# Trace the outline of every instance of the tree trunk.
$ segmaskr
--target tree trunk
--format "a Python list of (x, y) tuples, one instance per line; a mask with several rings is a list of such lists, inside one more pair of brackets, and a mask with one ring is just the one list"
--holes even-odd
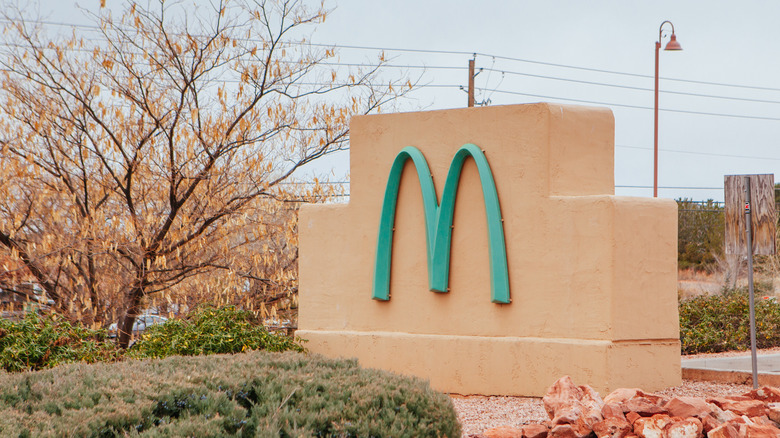
[(140, 305), (141, 299), (143, 295), (143, 290), (140, 288), (134, 288), (129, 292), (130, 298), (130, 303), (124, 318), (118, 326), (118, 345), (124, 349), (128, 348), (132, 335), (132, 331), (134, 323), (141, 310)]

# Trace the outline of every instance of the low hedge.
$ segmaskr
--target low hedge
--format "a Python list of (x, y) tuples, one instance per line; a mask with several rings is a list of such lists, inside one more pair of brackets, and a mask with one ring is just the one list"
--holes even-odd
[(23, 320), (17, 322), (0, 318), (0, 369), (13, 372), (46, 369), (65, 363), (82, 362), (90, 363), (97, 362), (110, 362), (116, 360), (121, 354), (113, 340), (108, 338), (106, 330), (93, 330), (71, 324), (63, 319), (55, 321), (51, 315), (40, 316), (34, 313), (28, 313)]
[(170, 319), (165, 324), (149, 327), (129, 351), (118, 348), (114, 339), (108, 337), (106, 330), (93, 330), (73, 325), (54, 315), (41, 315), (31, 312), (18, 322), (0, 318), (0, 369), (15, 372), (46, 369), (67, 363), (80, 362), (112, 362), (130, 358), (140, 359), (153, 358), (162, 358), (174, 355), (203, 355), (225, 353), (237, 353), (250, 350), (285, 351), (289, 350), (303, 352), (302, 340), (266, 330), (260, 321), (249, 312), (230, 306), (218, 308), (206, 306), (194, 311), (184, 319)]
[(139, 340), (128, 353), (132, 358), (162, 358), (174, 355), (202, 355), (228, 353), (237, 353), (249, 350), (262, 350), (278, 352), (289, 350), (303, 352), (302, 340), (280, 334), (270, 333), (252, 313), (232, 306), (220, 307), (206, 306), (197, 309), (185, 318), (168, 320), (165, 324), (148, 327)]
[(460, 437), (460, 427), (448, 396), (433, 391), (424, 381), (380, 371), (360, 368), (354, 360), (332, 360), (295, 352), (273, 353), (257, 351), (243, 354), (181, 357), (141, 361), (129, 360), (112, 364), (71, 364), (44, 371), (18, 374), (0, 373), (0, 436), (31, 436), (54, 437), (66, 436), (105, 437), (131, 436), (268, 437)]
[[(750, 350), (749, 319), (749, 295), (746, 287), (726, 291), (721, 294), (712, 296), (701, 296), (680, 301), (679, 305), (681, 349), (683, 354), (693, 354), (707, 352), (717, 352), (733, 350)], [(780, 304), (774, 298), (764, 299), (765, 286), (759, 283), (756, 287), (755, 309), (756, 313), (756, 339), (758, 348), (767, 348), (780, 346)]]

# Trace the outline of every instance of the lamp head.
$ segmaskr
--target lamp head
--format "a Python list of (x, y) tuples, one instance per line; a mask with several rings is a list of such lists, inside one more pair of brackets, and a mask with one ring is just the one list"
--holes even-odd
[(664, 49), (664, 50), (669, 51), (676, 51), (683, 50), (681, 46), (678, 42), (674, 33), (672, 33), (669, 41)]

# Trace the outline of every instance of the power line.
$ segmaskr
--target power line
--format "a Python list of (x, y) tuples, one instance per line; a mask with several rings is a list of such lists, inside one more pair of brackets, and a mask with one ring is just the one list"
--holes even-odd
[[(723, 190), (723, 187), (702, 187), (680, 186), (658, 186), (659, 189), (673, 189), (696, 190)], [(615, 188), (633, 188), (652, 189), (654, 186), (634, 185), (615, 185)]]
[[(530, 60), (482, 53), (477, 52), (478, 55), (513, 61), (551, 66), (557, 67), (604, 73), (645, 78), (654, 78), (653, 75), (640, 74), (593, 68), (554, 63)], [(732, 84), (704, 81), (676, 78), (664, 77), (660, 77), (660, 79), (671, 81), (709, 85), (730, 87), (752, 89), (766, 91), (780, 91), (780, 88), (744, 85), (740, 84)]]
[[(429, 53), (436, 54), (446, 54), (472, 56), (476, 55), (511, 61), (556, 67), (611, 74), (644, 78), (655, 78), (651, 75), (625, 72), (563, 64), (533, 60), (498, 55), (482, 52), (456, 51), (400, 48), (387, 48), (364, 46), (335, 45), (308, 43), (313, 46), (330, 47), (365, 50), (374, 50), (396, 52)], [(752, 89), (766, 91), (780, 91), (780, 88), (734, 84), (665, 77), (660, 77), (660, 79), (672, 81), (730, 87)]]
[[(293, 185), (313, 185), (317, 184), (322, 185), (337, 185), (350, 184), (350, 181), (320, 181), (316, 183), (313, 181), (285, 181), (278, 184)], [(675, 189), (698, 190), (722, 190), (723, 186), (715, 187), (680, 186), (659, 186), (658, 189)], [(615, 185), (614, 188), (635, 188), (650, 189), (654, 186), (636, 185)], [(349, 196), (349, 192), (344, 194), (338, 194), (338, 196)], [(327, 196), (333, 196), (332, 194)], [(691, 202), (697, 202), (696, 200)]]
[[(493, 92), (504, 94), (517, 95), (545, 99), (550, 99), (567, 101), (617, 107), (652, 110), (652, 107), (636, 105), (625, 104), (595, 101), (579, 99), (567, 98), (526, 93), (501, 90), (496, 90)], [(724, 117), (747, 119), (761, 120), (780, 121), (780, 118), (759, 116), (742, 115), (719, 113), (713, 113), (697, 111), (673, 109), (669, 108), (659, 108), (660, 111), (699, 115), (717, 116)], [(483, 91), (489, 90), (485, 88), (477, 88)]]
[[(551, 76), (496, 69), (488, 68), (481, 68), (485, 71), (495, 71), (504, 74), (521, 76), (560, 81), (585, 84), (640, 91), (654, 92), (654, 89), (649, 88), (599, 82), (557, 77)], [(712, 98), (741, 101), (763, 103), (780, 104), (780, 101), (772, 100), (746, 98), (714, 95), (675, 91), (669, 90), (659, 90), (659, 93), (698, 97)]]
[[(317, 184), (322, 185), (338, 185), (349, 184), (352, 182), (345, 180), (341, 181), (320, 181), (316, 183), (313, 181), (285, 181), (278, 184), (301, 185), (313, 185)], [(713, 187), (687, 186), (659, 186), (660, 189), (679, 189), (702, 190), (722, 190), (723, 186)], [(615, 185), (614, 188), (653, 188), (653, 186), (637, 185)], [(344, 196), (349, 194), (340, 194)]]
[[(387, 48), (352, 45), (330, 45), (315, 43), (304, 43), (313, 46), (332, 47), (347, 49), (374, 50), (419, 53), (468, 55), (477, 55), (506, 60), (605, 73), (649, 78), (653, 76), (553, 63), (475, 52), (422, 49), (394, 48)], [(478, 88), (484, 92), (506, 94), (600, 105), (638, 109), (653, 109), (646, 106), (603, 102), (550, 96), (494, 89)], [(653, 91), (646, 88), (599, 82), (564, 78), (488, 68), (487, 71), (499, 71), (505, 74), (519, 75), (560, 81), (643, 91)], [(719, 113), (665, 108), (660, 108), (661, 111), (689, 114), (760, 120), (779, 121), (780, 118), (772, 117)], [(686, 92), (662, 91), (663, 93), (699, 97), (712, 98), (761, 103), (780, 104), (780, 101), (703, 94)], [(387, 64), (381, 67), (394, 68), (425, 69), (462, 70), (466, 67), (449, 66), (402, 64)], [(776, 88), (739, 85), (671, 78), (663, 79), (692, 83), (776, 91), (780, 91)], [(43, 24), (100, 30), (99, 26), (93, 25), (46, 21), (39, 21)], [(323, 61), (321, 65), (335, 66), (376, 67), (376, 65), (361, 63), (344, 63)], [(0, 19), (0, 22), (14, 22), (11, 20)], [(439, 87), (448, 88), (452, 86), (446, 85)]]
[[(766, 160), (780, 161), (780, 158), (776, 157), (771, 157), (749, 156), (743, 155), (729, 154), (706, 152), (688, 151), (669, 149), (659, 149), (659, 151), (675, 153), (679, 153), (696, 155), (713, 156), (732, 158), (757, 159)], [(621, 148), (633, 149), (648, 150), (652, 150), (654, 149), (651, 147), (633, 146), (625, 145), (616, 145), (616, 147)]]
[(361, 67), (369, 67), (396, 68), (432, 70), (467, 70), (467, 67), (459, 66), (447, 66), (427, 65), (383, 64), (352, 63), (345, 63), (324, 61), (317, 64), (324, 65), (342, 66)]
[[(654, 78), (653, 75), (634, 73), (557, 63), (526, 59), (514, 57), (492, 54), (484, 52), (425, 49), (365, 46), (359, 45), (345, 45), (308, 42), (295, 42), (294, 45), (305, 44), (316, 47), (330, 47), (344, 49), (396, 52), (421, 53), (466, 56), (481, 56), (510, 61), (570, 69), (642, 78)], [(664, 80), (688, 83), (767, 91), (776, 91), (780, 92), (780, 88), (716, 82), (666, 77), (660, 77)], [(93, 30), (101, 30), (100, 26), (87, 24), (50, 21), (36, 21), (42, 24), (75, 28), (83, 28)], [(14, 23), (12, 20), (0, 18), (0, 22)]]
[(350, 181), (320, 181), (316, 182), (312, 181), (283, 181), (278, 183), (284, 185), (318, 185), (316, 184), (323, 185), (335, 185), (350, 184)]
[[(346, 49), (375, 50), (381, 51), (444, 54), (461, 55), (472, 56), (476, 55), (511, 61), (572, 69), (627, 76), (645, 78), (655, 78), (652, 75), (624, 72), (563, 64), (532, 60), (505, 56), (481, 52), (435, 50), (423, 49), (393, 48), (387, 48), (364, 46), (336, 45), (308, 43), (313, 46), (345, 48)], [(768, 91), (776, 91), (780, 92), (780, 88), (757, 86), (738, 84), (733, 84), (694, 80), (678, 78), (659, 77), (664, 80), (718, 86), (741, 88)]]

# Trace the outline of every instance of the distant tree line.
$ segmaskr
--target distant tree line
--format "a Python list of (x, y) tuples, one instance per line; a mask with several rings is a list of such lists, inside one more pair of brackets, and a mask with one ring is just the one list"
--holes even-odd
[[(678, 207), (678, 268), (710, 272), (719, 269), (719, 262), (725, 259), (724, 249), (725, 231), (725, 210), (723, 205), (711, 199), (704, 201), (696, 201), (686, 198), (677, 199)], [(780, 205), (780, 183), (776, 183), (775, 188), (775, 206)]]
[(678, 269), (692, 269), (702, 271), (714, 271), (717, 267), (718, 257), (722, 255), (724, 250), (725, 228), (724, 206), (710, 199), (704, 202), (698, 202), (685, 198), (677, 199), (678, 207)]

